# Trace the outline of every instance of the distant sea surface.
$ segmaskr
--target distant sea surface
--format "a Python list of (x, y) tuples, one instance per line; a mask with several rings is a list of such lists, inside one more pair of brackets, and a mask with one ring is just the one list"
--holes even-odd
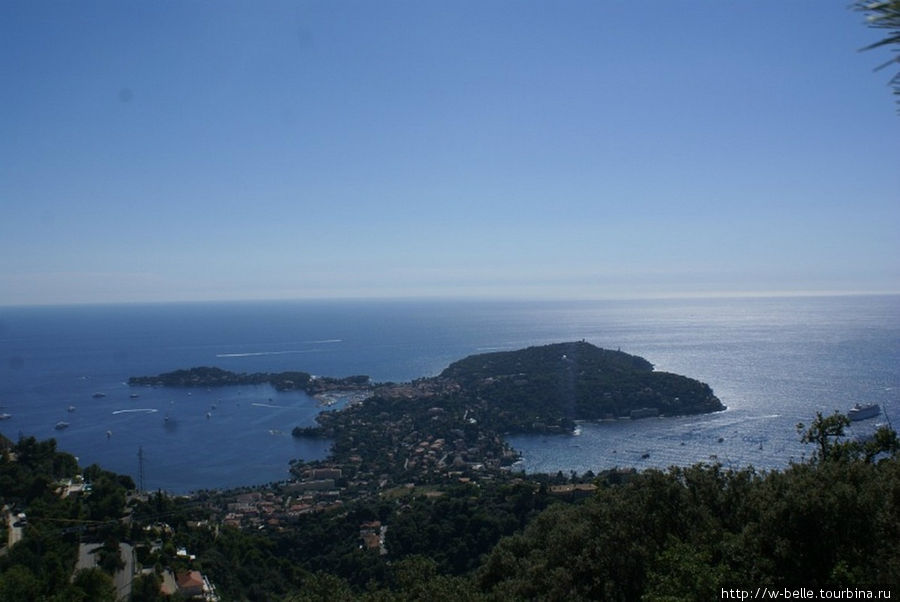
[[(0, 307), (0, 412), (12, 416), (0, 422), (0, 433), (16, 441), (19, 437), (56, 438), (60, 449), (75, 454), (83, 466), (93, 464), (140, 479), (138, 452), (142, 450), (144, 488), (176, 492), (262, 484), (287, 478), (290, 459), (322, 459), (328, 454), (328, 442), (293, 439), (289, 433), (295, 425), (311, 425), (321, 406), (303, 393), (279, 393), (267, 386), (208, 389), (128, 388), (127, 378), (197, 366), (215, 366), (238, 372), (301, 370), (324, 376), (370, 375), (375, 381), (403, 381), (436, 374), (451, 362), (472, 354), (580, 339), (645, 357), (659, 370), (682, 374), (708, 383), (729, 410), (711, 415), (582, 424), (574, 436), (515, 436), (508, 439), (524, 456), (519, 468), (528, 471), (597, 471), (618, 466), (659, 467), (716, 461), (735, 467), (781, 468), (811, 452), (799, 443), (795, 425), (821, 412), (846, 411), (856, 402), (879, 403), (890, 418), (900, 422), (900, 296), (830, 297), (576, 302), (328, 301), (33, 307)], [(864, 433), (886, 418), (882, 416), (853, 425), (854, 434)], [(61, 431), (53, 427), (62, 420), (70, 425)]]

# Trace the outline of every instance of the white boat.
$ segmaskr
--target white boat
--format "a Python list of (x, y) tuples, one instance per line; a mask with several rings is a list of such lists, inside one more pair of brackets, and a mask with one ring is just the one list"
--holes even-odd
[(68, 422), (62, 421), (58, 421), (54, 427), (57, 430), (62, 430), (66, 428), (68, 428), (69, 424)]
[(11, 414), (5, 413), (0, 413), (0, 420), (6, 420), (11, 418), (12, 416)]
[(70, 412), (74, 412), (76, 409), (77, 408), (73, 405), (69, 405), (67, 409), (69, 413)]
[(862, 404), (857, 403), (847, 413), (848, 418), (852, 421), (859, 421), (874, 417), (880, 414), (881, 410), (878, 404)]

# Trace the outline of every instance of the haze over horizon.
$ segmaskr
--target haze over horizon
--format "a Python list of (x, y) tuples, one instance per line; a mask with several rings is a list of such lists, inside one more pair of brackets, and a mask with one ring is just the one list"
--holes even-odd
[(680, 296), (900, 293), (900, 123), (887, 71), (872, 72), (888, 53), (858, 50), (884, 36), (841, 2), (600, 2), (528, 3), (307, 2), (73, 3), (10, 0), (0, 5), (0, 291), (0, 305), (370, 297), (626, 298)]

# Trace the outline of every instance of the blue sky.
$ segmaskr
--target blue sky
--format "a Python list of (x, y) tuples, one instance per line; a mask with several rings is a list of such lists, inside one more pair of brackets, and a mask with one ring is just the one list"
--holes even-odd
[(0, 304), (411, 296), (581, 298), (900, 291), (900, 123), (885, 71), (872, 72), (888, 51), (857, 52), (881, 36), (841, 1), (527, 2), (200, 2), (53, 2), (5, 0), (0, 12)]

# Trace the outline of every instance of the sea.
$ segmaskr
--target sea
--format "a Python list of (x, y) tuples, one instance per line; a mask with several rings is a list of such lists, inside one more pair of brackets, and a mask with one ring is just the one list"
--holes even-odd
[(879, 417), (853, 424), (848, 434), (859, 437), (889, 419), (900, 421), (900, 295), (863, 296), (563, 301), (341, 300), (0, 307), (0, 433), (15, 441), (22, 437), (55, 438), (59, 449), (76, 455), (82, 467), (94, 464), (131, 477), (145, 489), (175, 493), (261, 485), (289, 478), (290, 461), (324, 459), (330, 442), (292, 438), (291, 428), (313, 424), (318, 412), (339, 410), (349, 400), (340, 398), (330, 407), (300, 392), (278, 392), (267, 386), (178, 389), (127, 386), (127, 378), (198, 366), (214, 366), (239, 372), (300, 370), (323, 376), (369, 375), (375, 382), (404, 381), (437, 374), (450, 363), (468, 355), (583, 339), (595, 345), (643, 356), (658, 370), (682, 374), (708, 383), (728, 410), (708, 415), (580, 423), (574, 435), (519, 435), (506, 438), (523, 455), (515, 470), (569, 474), (629, 467), (641, 469), (717, 462), (731, 468), (779, 469), (808, 458), (813, 450), (801, 444), (796, 424), (810, 422), (818, 412), (846, 411), (856, 403), (878, 403), (883, 411)]

